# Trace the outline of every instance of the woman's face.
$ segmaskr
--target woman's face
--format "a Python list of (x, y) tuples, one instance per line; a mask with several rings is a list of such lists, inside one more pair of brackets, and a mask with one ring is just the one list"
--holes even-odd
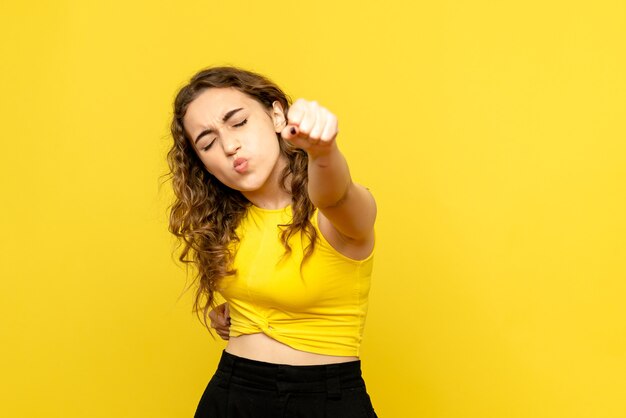
[(281, 156), (277, 135), (284, 126), (285, 119), (282, 107), (276, 101), (272, 109), (267, 109), (256, 100), (234, 88), (210, 88), (201, 93), (189, 106), (183, 120), (184, 128), (198, 155), (208, 171), (227, 187), (244, 192), (259, 191), (268, 185), (268, 180), (275, 179), (280, 166)]

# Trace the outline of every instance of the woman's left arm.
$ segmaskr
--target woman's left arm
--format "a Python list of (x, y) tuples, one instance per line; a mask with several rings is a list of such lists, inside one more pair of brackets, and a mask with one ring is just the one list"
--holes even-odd
[(352, 182), (347, 162), (336, 143), (338, 128), (336, 116), (315, 102), (309, 102), (299, 98), (288, 111), (288, 123), (281, 136), (307, 152), (309, 157), (308, 176), (308, 193), (313, 204), (318, 207), (322, 214), (345, 239), (369, 246), (373, 244), (373, 228), (376, 215), (376, 206), (374, 198), (366, 188)]

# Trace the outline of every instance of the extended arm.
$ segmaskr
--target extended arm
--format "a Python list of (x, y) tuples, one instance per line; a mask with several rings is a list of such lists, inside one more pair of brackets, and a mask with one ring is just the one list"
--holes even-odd
[(307, 152), (309, 156), (308, 181), (308, 193), (313, 204), (318, 207), (323, 216), (320, 217), (320, 228), (324, 228), (326, 219), (340, 235), (339, 239), (345, 240), (348, 245), (373, 245), (373, 228), (376, 215), (376, 207), (374, 199), (367, 189), (352, 182), (347, 162), (337, 145), (336, 138), (338, 131), (336, 117), (326, 109), (313, 102), (298, 100), (289, 110), (287, 127), (282, 131), (282, 136)]

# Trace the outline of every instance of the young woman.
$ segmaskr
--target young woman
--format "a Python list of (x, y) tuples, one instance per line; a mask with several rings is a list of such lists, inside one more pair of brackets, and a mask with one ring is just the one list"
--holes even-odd
[[(342, 417), (376, 417), (361, 375), (359, 355), (367, 307), (373, 258), (376, 205), (370, 192), (351, 180), (348, 165), (337, 145), (337, 117), (316, 102), (299, 99), (292, 105), (279, 87), (261, 75), (233, 67), (218, 67), (201, 70), (177, 93), (171, 130), (174, 142), (168, 156), (176, 199), (170, 212), (170, 229), (183, 243), (180, 261), (194, 264), (198, 272), (194, 309), (207, 326), (208, 316), (220, 336), (228, 341), (218, 366), (199, 403), (195, 417)], [(217, 306), (216, 291), (227, 303)]]

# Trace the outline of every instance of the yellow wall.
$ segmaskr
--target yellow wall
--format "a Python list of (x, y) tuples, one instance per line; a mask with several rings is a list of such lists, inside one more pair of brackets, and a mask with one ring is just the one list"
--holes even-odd
[(363, 353), (365, 377), (379, 417), (485, 418), (624, 417), (626, 413), (626, 128), (626, 3), (622, 1), (397, 1), (372, 2), (310, 1), (54, 1), (44, 2), (3, 2), (0, 8), (1, 213), (0, 312), (0, 415), (7, 417), (191, 417), (224, 343), (212, 340), (190, 312), (189, 293), (179, 299), (186, 273), (171, 260), (172, 240), (166, 230), (166, 207), (171, 197), (168, 185), (158, 186), (168, 144), (168, 125), (174, 91), (197, 70), (211, 64), (237, 64), (269, 75), (293, 96), (319, 100), (340, 117), (340, 143), (351, 164), (354, 178), (372, 189), (379, 203), (378, 251)]

